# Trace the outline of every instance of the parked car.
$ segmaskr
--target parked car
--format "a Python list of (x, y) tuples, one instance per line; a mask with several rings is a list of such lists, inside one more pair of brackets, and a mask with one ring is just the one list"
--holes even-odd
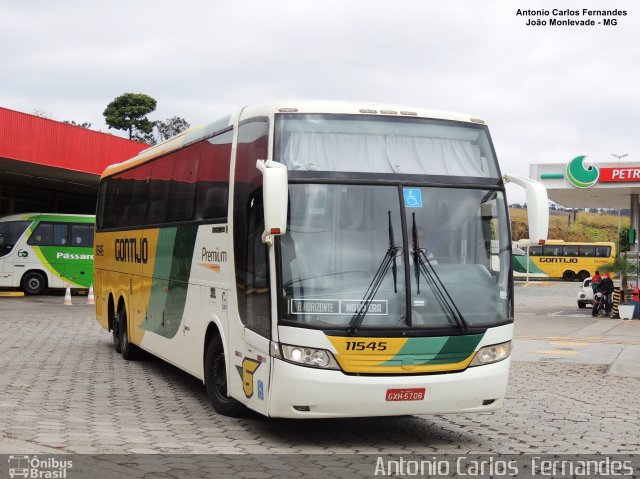
[(582, 283), (579, 290), (577, 298), (577, 303), (579, 308), (586, 308), (588, 304), (589, 306), (593, 305), (594, 299), (594, 294), (593, 290), (591, 286), (591, 278), (586, 278)]

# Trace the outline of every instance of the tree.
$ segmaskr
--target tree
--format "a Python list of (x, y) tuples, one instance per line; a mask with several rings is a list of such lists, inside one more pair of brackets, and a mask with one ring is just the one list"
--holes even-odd
[(73, 121), (63, 121), (63, 123), (88, 129), (90, 128), (92, 124), (90, 122), (78, 123), (72, 120)]
[(623, 226), (619, 231), (618, 236), (619, 252), (626, 252), (630, 250), (629, 238), (628, 238), (630, 226)]
[(627, 291), (628, 281), (627, 281), (629, 277), (636, 274), (636, 265), (629, 261), (624, 257), (617, 255), (614, 260), (612, 264), (602, 266), (599, 270), (606, 272), (610, 272), (614, 273), (615, 277), (620, 278), (623, 291)]
[(33, 109), (31, 113), (32, 115), (47, 119), (52, 119), (52, 114), (38, 107), (37, 107)]
[(184, 119), (180, 117), (175, 116), (163, 121), (157, 121), (155, 127), (157, 134), (156, 136), (159, 143), (172, 137), (177, 135), (190, 127), (190, 124)]
[(109, 103), (103, 113), (105, 121), (109, 128), (129, 131), (129, 139), (145, 141), (145, 135), (152, 134), (155, 122), (148, 119), (147, 115), (156, 109), (157, 103), (155, 99), (145, 94), (139, 93), (124, 93)]

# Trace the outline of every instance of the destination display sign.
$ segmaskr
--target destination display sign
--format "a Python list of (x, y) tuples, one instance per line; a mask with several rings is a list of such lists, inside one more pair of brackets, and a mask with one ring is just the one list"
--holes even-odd
[[(298, 299), (294, 298), (290, 300), (290, 314), (299, 315), (306, 314), (329, 315), (352, 315), (356, 314), (360, 307), (362, 300), (341, 300), (311, 299), (305, 298)], [(366, 315), (387, 315), (387, 300), (374, 300), (369, 303)]]

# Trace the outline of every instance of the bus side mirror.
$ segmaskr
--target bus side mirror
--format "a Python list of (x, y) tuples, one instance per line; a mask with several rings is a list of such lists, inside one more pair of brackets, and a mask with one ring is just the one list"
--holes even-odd
[(529, 240), (531, 244), (539, 244), (543, 243), (547, 240), (549, 220), (549, 212), (548, 197), (546, 189), (543, 184), (532, 179), (516, 175), (504, 174), (503, 178), (505, 182), (512, 182), (526, 189), (526, 196), (529, 232)]
[(263, 175), (263, 198), (265, 229), (262, 235), (262, 242), (268, 244), (273, 244), (273, 235), (281, 235), (286, 233), (288, 198), (288, 177), (286, 165), (273, 161), (257, 160), (256, 167)]

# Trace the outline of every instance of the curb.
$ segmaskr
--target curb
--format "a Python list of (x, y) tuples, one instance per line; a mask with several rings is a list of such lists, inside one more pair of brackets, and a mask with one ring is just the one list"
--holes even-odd
[(17, 291), (13, 292), (1, 292), (0, 290), (0, 297), (23, 297), (25, 293)]

